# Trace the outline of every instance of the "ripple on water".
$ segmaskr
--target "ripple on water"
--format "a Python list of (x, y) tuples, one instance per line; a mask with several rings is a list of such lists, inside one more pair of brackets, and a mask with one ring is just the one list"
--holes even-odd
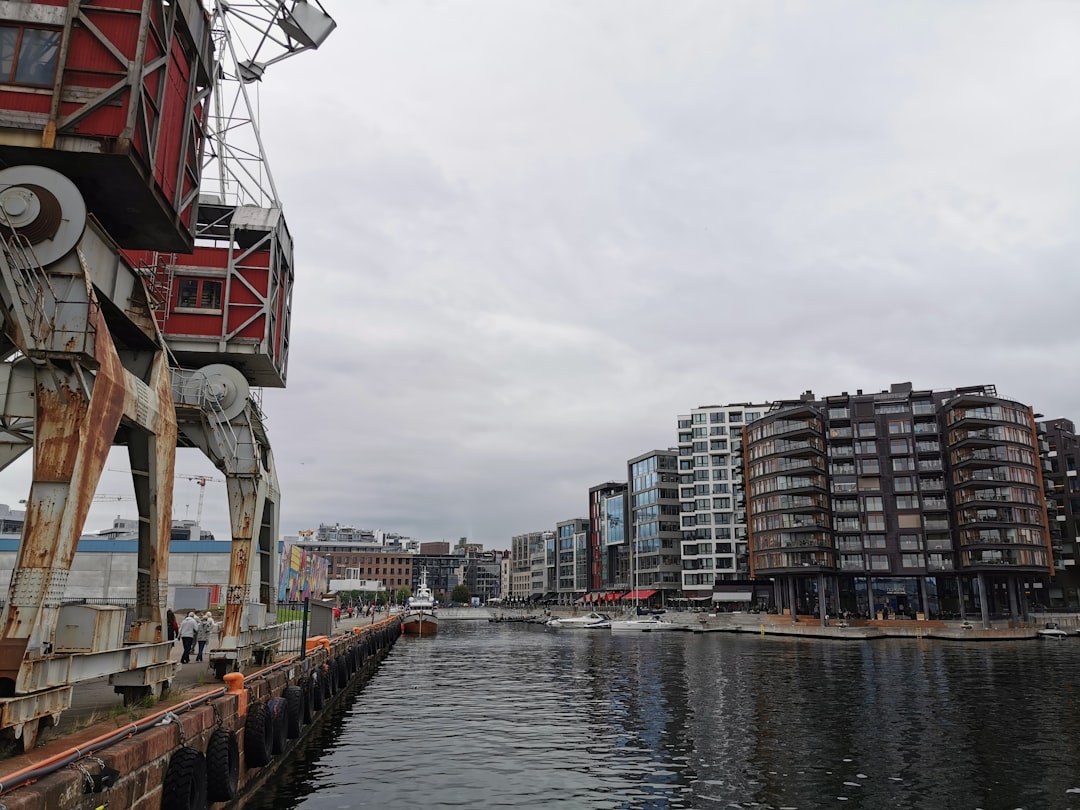
[[(437, 639), (401, 639), (372, 679), (247, 807), (251, 810), (329, 810), (341, 807), (540, 808), (673, 810), (710, 807), (805, 810), (835, 803), (854, 808), (1079, 806), (1073, 763), (1080, 760), (1080, 717), (1060, 707), (1078, 705), (1067, 645), (989, 645), (888, 642), (848, 645), (712, 634), (671, 634), (628, 637), (589, 633), (558, 633), (537, 627), (445, 622)], [(1055, 693), (1055, 702), (1031, 698)]]

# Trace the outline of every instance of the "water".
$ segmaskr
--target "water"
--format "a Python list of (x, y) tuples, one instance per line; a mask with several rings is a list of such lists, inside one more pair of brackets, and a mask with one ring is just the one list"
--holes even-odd
[(613, 634), (601, 631), (553, 631), (537, 626), (444, 621), (437, 639), (401, 638), (369, 684), (324, 722), (296, 760), (245, 806), (250, 810), (389, 808), (669, 808), (1080, 808), (1080, 639), (994, 643), (891, 640), (836, 642), (713, 633)]

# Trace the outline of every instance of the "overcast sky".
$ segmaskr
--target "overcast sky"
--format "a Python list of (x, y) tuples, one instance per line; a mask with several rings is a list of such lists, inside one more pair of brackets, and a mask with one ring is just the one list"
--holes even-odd
[[(585, 514), (588, 487), (624, 477), (627, 458), (676, 442), (676, 416), (696, 406), (882, 388), (897, 380), (934, 388), (986, 383), (1048, 415), (1080, 418), (1077, 241), (1080, 185), (1080, 4), (1069, 2), (733, 2), (324, 0), (339, 27), (321, 49), (271, 67), (261, 85), (262, 129), (297, 250), (289, 387), (263, 396), (282, 487), (282, 534), (334, 521), (431, 540), (467, 538), (506, 548), (511, 536)], [(204, 525), (228, 537), (223, 483), (207, 486)], [(174, 497), (177, 517), (194, 516), (198, 487), (182, 479)], [(134, 505), (98, 503), (87, 528), (95, 531)], [(193, 451), (181, 452), (179, 473), (217, 473)], [(7, 474), (9, 500), (24, 497), (28, 480)], [(121, 492), (126, 476), (109, 472), (98, 491)]]

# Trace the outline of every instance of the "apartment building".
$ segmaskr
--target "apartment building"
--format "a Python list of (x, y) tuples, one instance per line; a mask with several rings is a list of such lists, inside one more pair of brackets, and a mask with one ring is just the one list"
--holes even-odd
[(556, 554), (556, 599), (559, 604), (570, 604), (585, 595), (588, 589), (588, 535), (589, 521), (585, 518), (574, 518), (557, 523), (555, 532)]
[(1077, 473), (1080, 466), (1080, 444), (1072, 420), (1058, 418), (1038, 422), (1043, 462), (1043, 474), (1046, 486), (1048, 519), (1051, 547), (1053, 551), (1054, 578), (1050, 586), (1047, 601), (1051, 607), (1080, 607), (1080, 497), (1080, 478)]
[(686, 597), (693, 601), (748, 602), (752, 597), (747, 540), (747, 529), (741, 448), (744, 427), (761, 417), (769, 408), (769, 404), (740, 404), (701, 406), (678, 418), (679, 490), (681, 536), (681, 587)]
[(630, 512), (630, 587), (639, 591), (639, 598), (658, 602), (681, 597), (681, 570), (680, 551), (681, 537), (679, 491), (679, 458), (677, 449), (650, 451), (629, 460), (628, 469)]
[(588, 565), (587, 590), (592, 593), (602, 593), (619, 589), (626, 590), (630, 589), (629, 544), (628, 539), (629, 513), (628, 486), (626, 482), (608, 482), (590, 487), (588, 495), (589, 512), (588, 535)]
[(1034, 413), (1028, 405), (999, 397), (994, 386), (974, 386), (945, 391), (915, 390), (908, 382), (882, 392), (817, 398), (809, 391), (797, 400), (780, 402), (747, 429), (743, 456), (749, 503), (749, 549), (752, 574), (774, 579), (774, 603), (794, 612), (820, 614), (847, 612), (873, 617), (906, 616), (966, 616), (977, 610), (984, 624), (994, 615), (1025, 616), (1032, 592), (1052, 574), (1051, 549)]

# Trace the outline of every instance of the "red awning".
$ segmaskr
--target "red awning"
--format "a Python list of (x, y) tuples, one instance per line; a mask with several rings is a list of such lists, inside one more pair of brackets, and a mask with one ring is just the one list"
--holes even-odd
[(621, 597), (624, 600), (642, 600), (647, 599), (654, 595), (657, 591), (654, 589), (652, 590), (640, 590), (628, 592)]
[(605, 595), (605, 601), (616, 601), (620, 599), (621, 595), (620, 593), (610, 592)]

